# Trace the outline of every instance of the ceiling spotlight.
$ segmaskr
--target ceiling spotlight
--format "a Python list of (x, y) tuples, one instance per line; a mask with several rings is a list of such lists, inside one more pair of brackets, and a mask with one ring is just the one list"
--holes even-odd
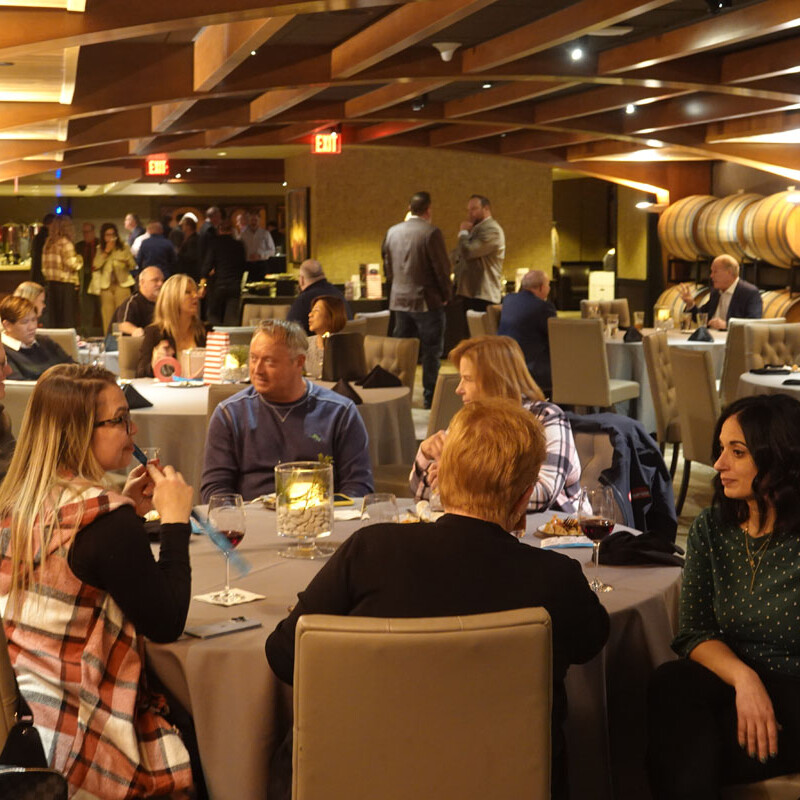
[(431, 44), (440, 54), (442, 61), (447, 62), (451, 61), (454, 53), (462, 44), (458, 42), (435, 42)]
[(188, 173), (191, 173), (192, 169), (191, 167), (187, 167), (185, 171)]
[(707, 6), (711, 14), (716, 14), (725, 9), (731, 8), (733, 4), (733, 0), (705, 0)]
[(652, 207), (653, 203), (649, 201), (640, 201), (635, 204), (636, 209), (644, 210)]
[(491, 89), (492, 87), (492, 83), (490, 82), (486, 82), (482, 84), (482, 88), (485, 89)]
[(574, 61), (580, 61), (584, 56), (584, 52), (581, 46), (574, 46), (570, 51), (570, 58)]
[(287, 187), (288, 185), (288, 183), (285, 179), (282, 183), (282, 187)]
[(625, 108), (625, 113), (629, 115), (634, 114), (637, 107), (633, 104), (627, 104)]
[(427, 94), (424, 94), (413, 100), (411, 106), (413, 111), (416, 112), (422, 111), (427, 105)]
[(251, 50), (250, 54), (251, 56), (255, 56), (257, 51), (255, 50)]
[(219, 151), (217, 154), (218, 157), (223, 157), (227, 156), (227, 152), (225, 151)]
[(175, 174), (175, 179), (180, 179), (182, 176), (183, 175), (179, 172)]

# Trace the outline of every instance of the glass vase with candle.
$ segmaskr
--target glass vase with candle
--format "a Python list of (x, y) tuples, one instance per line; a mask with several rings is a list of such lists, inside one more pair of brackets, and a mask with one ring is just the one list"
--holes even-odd
[(302, 461), (282, 463), (275, 467), (277, 534), (281, 536), (298, 540), (279, 552), (281, 556), (292, 558), (314, 559), (327, 557), (333, 553), (334, 547), (317, 544), (317, 540), (330, 536), (333, 528), (333, 464), (323, 462)]

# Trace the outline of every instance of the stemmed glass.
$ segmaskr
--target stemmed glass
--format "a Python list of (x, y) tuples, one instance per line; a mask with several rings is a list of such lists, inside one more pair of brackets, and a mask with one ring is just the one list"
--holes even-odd
[(361, 519), (372, 524), (376, 523), (391, 522), (397, 523), (399, 519), (398, 507), (395, 494), (389, 493), (372, 493), (366, 495), (363, 500)]
[(615, 522), (615, 507), (612, 489), (606, 485), (593, 488), (581, 487), (580, 500), (578, 515), (579, 524), (583, 534), (593, 541), (593, 554), (594, 576), (589, 582), (590, 587), (596, 592), (605, 592), (612, 591), (613, 587), (602, 582), (599, 577), (599, 549), (601, 541), (612, 532)]
[[(237, 547), (244, 537), (246, 527), (244, 506), (242, 495), (235, 493), (212, 495), (209, 500), (208, 511), (208, 519), (210, 524), (222, 535), (227, 539), (233, 549)], [(229, 552), (224, 550), (226, 570), (225, 587), (223, 591), (215, 593), (212, 599), (219, 602), (229, 603), (244, 601), (244, 596), (235, 589), (230, 588), (230, 569)]]

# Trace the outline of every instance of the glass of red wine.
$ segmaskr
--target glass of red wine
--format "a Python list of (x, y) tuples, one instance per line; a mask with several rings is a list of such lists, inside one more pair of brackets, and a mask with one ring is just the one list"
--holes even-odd
[[(237, 547), (244, 537), (245, 531), (245, 513), (242, 495), (234, 493), (213, 495), (209, 498), (208, 513), (209, 523), (228, 540), (232, 548)], [(225, 586), (224, 590), (215, 594), (214, 599), (227, 603), (236, 602), (244, 600), (244, 596), (230, 587), (230, 568), (228, 552), (225, 552), (226, 571)]]
[(580, 527), (584, 535), (593, 541), (593, 554), (594, 576), (589, 582), (591, 588), (596, 592), (605, 592), (612, 591), (613, 587), (601, 581), (599, 577), (599, 549), (601, 541), (612, 532), (615, 522), (615, 504), (611, 487), (605, 486), (600, 486), (592, 488), (582, 487), (581, 491), (578, 518)]

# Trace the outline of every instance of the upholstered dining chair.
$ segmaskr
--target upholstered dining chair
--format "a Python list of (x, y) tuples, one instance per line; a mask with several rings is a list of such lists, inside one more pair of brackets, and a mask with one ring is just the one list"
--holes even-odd
[(786, 323), (786, 318), (780, 318), (755, 320), (740, 318), (729, 318), (727, 335), (719, 390), (721, 405), (725, 406), (737, 399), (738, 383), (740, 375), (747, 371), (745, 355), (745, 325), (766, 325), (775, 324), (782, 325)]
[(333, 798), (396, 800), (431, 797), (483, 800), (487, 798), (542, 800), (550, 797), (550, 736), (552, 696), (551, 621), (545, 609), (533, 608), (461, 617), (390, 619), (306, 614), (297, 622), (294, 680), (293, 800), (329, 800)]
[(286, 319), (292, 305), (288, 304), (272, 305), (256, 303), (245, 303), (242, 308), (241, 325), (246, 326), (252, 325), (256, 319)]
[(375, 312), (357, 312), (354, 316), (355, 320), (365, 319), (366, 323), (365, 335), (370, 335), (387, 336), (389, 333), (390, 313), (389, 309)]
[(362, 378), (367, 374), (364, 346), (364, 336), (358, 332), (349, 332), (344, 331), (324, 337), (324, 346), (322, 379), (326, 381), (336, 381), (343, 379), (350, 381)]
[(680, 515), (688, 490), (691, 462), (696, 461), (711, 466), (714, 462), (712, 454), (714, 429), (720, 410), (719, 396), (717, 392), (711, 354), (707, 351), (702, 351), (676, 346), (669, 350), (675, 384), (677, 406), (684, 454), (683, 475), (675, 512)]
[(788, 366), (800, 364), (800, 323), (789, 323), (782, 325), (744, 325), (745, 361), (745, 371), (763, 368), (767, 366)]
[(485, 324), (486, 332), (492, 335), (497, 334), (501, 317), (502, 305), (500, 304), (492, 304), (487, 307), (486, 312)]
[(78, 336), (75, 328), (40, 328), (36, 331), (37, 336), (42, 335), (48, 336), (55, 342), (70, 356), (76, 361), (78, 360)]
[(656, 419), (656, 437), (663, 454), (666, 444), (673, 444), (673, 451), (669, 471), (672, 478), (675, 474), (681, 442), (681, 432), (677, 406), (675, 385), (667, 335), (663, 330), (643, 337), (643, 349)]
[(639, 397), (640, 389), (638, 382), (610, 378), (603, 332), (603, 324), (601, 319), (566, 319), (553, 317), (548, 320), (548, 326), (552, 381), (552, 401), (558, 404), (612, 409), (614, 404)]
[(487, 317), (489, 312), (481, 312), (470, 309), (466, 311), (466, 317), (470, 338), (487, 335), (493, 332), (488, 329)]
[(121, 378), (130, 379), (135, 378), (141, 350), (144, 340), (144, 336), (130, 336), (124, 335), (119, 337), (118, 344), (119, 348), (118, 357), (119, 374)]
[(601, 318), (605, 321), (608, 314), (617, 314), (619, 318), (619, 326), (624, 329), (631, 326), (629, 304), (627, 298), (619, 298), (611, 300), (593, 301), (582, 298), (580, 302), (581, 318), (589, 318), (589, 309), (592, 305), (597, 306)]
[(355, 318), (346, 322), (342, 332), (351, 333), (359, 333), (364, 337), (368, 332), (368, 327), (366, 318)]
[(453, 416), (460, 410), (463, 405), (461, 398), (456, 393), (456, 389), (460, 381), (460, 375), (456, 373), (447, 373), (439, 372), (432, 400), (427, 433), (428, 438), (440, 430), (446, 430)]
[(420, 345), (420, 339), (412, 337), (401, 338), (367, 335), (364, 339), (364, 349), (367, 374), (377, 365), (398, 377), (404, 386), (406, 386), (413, 392)]
[(216, 408), (222, 401), (248, 387), (247, 386), (235, 383), (225, 383), (221, 384), (210, 384), (207, 405), (207, 425), (210, 420), (213, 413)]

